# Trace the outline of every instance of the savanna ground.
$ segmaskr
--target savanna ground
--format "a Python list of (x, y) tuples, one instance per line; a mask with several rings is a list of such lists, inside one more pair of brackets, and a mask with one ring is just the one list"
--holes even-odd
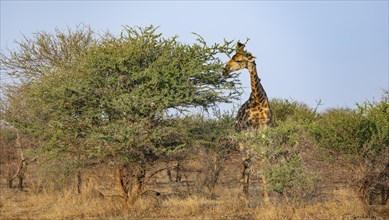
[[(302, 153), (306, 167), (320, 176), (320, 180), (315, 187), (314, 193), (303, 201), (290, 201), (286, 200), (275, 193), (270, 193), (270, 200), (268, 204), (263, 203), (261, 185), (254, 174), (249, 199), (244, 196), (239, 182), (240, 178), (241, 159), (239, 154), (234, 154), (228, 160), (220, 175), (218, 183), (212, 192), (201, 183), (205, 177), (203, 172), (206, 168), (202, 160), (183, 161), (181, 167), (181, 180), (177, 181), (177, 171), (173, 169), (170, 180), (166, 170), (155, 175), (147, 185), (146, 193), (131, 206), (125, 204), (119, 194), (113, 170), (104, 165), (100, 165), (92, 169), (83, 169), (83, 178), (80, 193), (76, 192), (74, 185), (75, 181), (64, 189), (59, 190), (53, 185), (42, 188), (43, 181), (35, 171), (37, 163), (31, 163), (26, 174), (23, 191), (16, 188), (10, 189), (6, 187), (5, 177), (6, 163), (1, 165), (1, 175), (0, 215), (2, 219), (77, 219), (81, 218), (92, 219), (125, 219), (144, 218), (155, 219), (178, 218), (213, 219), (385, 219), (389, 218), (389, 205), (369, 205), (364, 202), (360, 194), (350, 181), (352, 175), (357, 175), (342, 158), (332, 155), (330, 159), (322, 157), (316, 148), (307, 146)], [(158, 169), (170, 166), (164, 163), (155, 168)], [(155, 195), (154, 191), (159, 191), (159, 196)]]

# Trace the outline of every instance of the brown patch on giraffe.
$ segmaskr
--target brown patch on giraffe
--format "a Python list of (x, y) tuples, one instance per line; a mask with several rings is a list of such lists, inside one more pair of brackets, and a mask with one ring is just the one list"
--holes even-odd
[(257, 124), (259, 125), (260, 123), (260, 118), (256, 117), (258, 118), (254, 118), (253, 121)]
[(253, 110), (252, 114), (251, 114), (253, 118), (259, 117), (260, 115), (260, 111), (256, 111), (258, 110), (254, 111)]

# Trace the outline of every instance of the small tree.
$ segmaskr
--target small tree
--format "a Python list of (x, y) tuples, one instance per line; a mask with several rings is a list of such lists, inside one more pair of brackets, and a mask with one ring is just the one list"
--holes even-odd
[(118, 37), (108, 33), (95, 40), (92, 32), (89, 28), (79, 29), (65, 33), (57, 30), (55, 35), (39, 32), (31, 39), (25, 38), (18, 51), (1, 55), (1, 62), (6, 72), (19, 80), (19, 84), (9, 86), (7, 92), (7, 103), (1, 116), (21, 131), (31, 134), (41, 143), (38, 149), (40, 153), (54, 157), (68, 158), (67, 161), (82, 165), (100, 162), (113, 162), (117, 168), (116, 172), (123, 197), (132, 203), (142, 193), (148, 168), (169, 152), (191, 146), (190, 137), (181, 135), (182, 129), (167, 115), (173, 111), (182, 111), (191, 107), (201, 107), (206, 109), (220, 103), (229, 102), (237, 97), (238, 93), (236, 89), (238, 83), (233, 75), (225, 79), (220, 74), (223, 64), (216, 54), (232, 52), (231, 43), (224, 40), (224, 44), (207, 45), (203, 38), (198, 36), (197, 42), (191, 45), (180, 43), (177, 36), (170, 38), (163, 38), (152, 25), (145, 28), (136, 28), (126, 27)]
[(388, 203), (389, 199), (389, 121), (389, 92), (386, 92), (384, 98), (379, 102), (365, 102), (358, 106), (358, 113), (363, 116), (366, 121), (360, 129), (366, 132), (368, 130), (369, 138), (364, 142), (362, 150), (361, 148), (358, 153), (360, 166), (358, 171), (363, 175), (356, 175), (355, 179), (356, 185), (360, 191), (362, 199), (369, 204), (379, 204), (384, 205)]

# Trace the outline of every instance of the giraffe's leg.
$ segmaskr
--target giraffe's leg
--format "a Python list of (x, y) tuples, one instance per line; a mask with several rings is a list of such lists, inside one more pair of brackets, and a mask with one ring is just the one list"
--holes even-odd
[(250, 158), (246, 158), (243, 162), (242, 181), (243, 179), (243, 192), (247, 197), (249, 196), (249, 192), (250, 176), (250, 166), (251, 162)]
[[(267, 183), (266, 178), (262, 170), (260, 173), (260, 177), (262, 182), (263, 190), (263, 198), (265, 203), (266, 203), (270, 200), (269, 199), (267, 188)], [(260, 165), (262, 165), (259, 167), (263, 168), (266, 161), (264, 160), (266, 159), (261, 159)]]
[(263, 184), (264, 202), (268, 202), (269, 200), (269, 198), (267, 190), (267, 184), (266, 179), (264, 175), (261, 175), (262, 183)]
[(245, 173), (244, 161), (245, 161), (244, 149), (244, 145), (241, 143), (239, 143), (239, 147), (241, 156), (243, 162), (242, 171), (241, 170), (242, 176), (240, 182), (243, 182), (244, 181)]
[(250, 166), (251, 162), (250, 153), (245, 148), (243, 143), (239, 143), (240, 151), (241, 151), (243, 164), (242, 169), (242, 176), (241, 180), (243, 187), (243, 193), (247, 196), (249, 196), (249, 192), (250, 174)]

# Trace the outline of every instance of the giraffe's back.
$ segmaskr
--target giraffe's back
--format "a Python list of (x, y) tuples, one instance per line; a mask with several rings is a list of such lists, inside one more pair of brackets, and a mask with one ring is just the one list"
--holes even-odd
[(261, 127), (267, 126), (271, 126), (271, 111), (269, 103), (267, 99), (265, 99), (262, 103), (256, 102), (250, 95), (250, 99), (245, 102), (240, 108), (238, 112), (236, 124), (236, 130), (239, 131), (250, 129), (257, 129)]

